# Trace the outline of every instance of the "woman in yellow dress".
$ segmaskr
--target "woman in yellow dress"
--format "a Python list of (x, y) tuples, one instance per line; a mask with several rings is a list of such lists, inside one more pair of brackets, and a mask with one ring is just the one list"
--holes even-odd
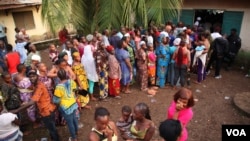
[(84, 108), (90, 109), (92, 107), (88, 105), (89, 101), (88, 88), (89, 87), (88, 84), (87, 76), (83, 66), (81, 63), (81, 58), (79, 52), (74, 52), (73, 55), (73, 60), (72, 69), (76, 76), (76, 81), (78, 85), (79, 89), (77, 99), (78, 103), (79, 102), (81, 107)]

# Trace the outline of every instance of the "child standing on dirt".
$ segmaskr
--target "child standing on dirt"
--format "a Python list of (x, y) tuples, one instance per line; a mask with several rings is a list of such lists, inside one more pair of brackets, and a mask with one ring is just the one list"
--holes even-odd
[(122, 115), (118, 121), (116, 122), (116, 126), (117, 126), (120, 132), (121, 136), (124, 140), (128, 140), (132, 138), (132, 135), (130, 131), (130, 128), (132, 124), (133, 120), (132, 113), (132, 109), (128, 106), (126, 105), (122, 107)]
[(191, 91), (185, 88), (181, 88), (177, 93), (175, 93), (173, 101), (168, 109), (167, 114), (167, 119), (171, 119), (178, 120), (181, 122), (182, 126), (182, 132), (179, 141), (185, 141), (188, 139), (188, 135), (186, 127), (189, 122), (193, 117), (193, 112), (191, 107), (195, 106), (194, 105), (194, 99)]

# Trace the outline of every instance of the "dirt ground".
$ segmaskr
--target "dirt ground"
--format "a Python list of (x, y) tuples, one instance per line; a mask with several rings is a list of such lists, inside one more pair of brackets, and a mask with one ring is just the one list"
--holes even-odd
[[(230, 71), (224, 71), (222, 68), (222, 79), (217, 80), (212, 77), (214, 72), (213, 70), (204, 83), (200, 85), (191, 83), (191, 89), (196, 99), (198, 100), (193, 108), (194, 116), (190, 123), (187, 125), (189, 136), (188, 141), (221, 141), (221, 130), (223, 124), (250, 124), (250, 118), (236, 108), (233, 103), (233, 98), (236, 93), (246, 92), (250, 92), (250, 79), (244, 77), (244, 72), (238, 68), (235, 68)], [(98, 106), (104, 106), (111, 112), (111, 120), (115, 121), (121, 116), (121, 108), (124, 104), (133, 107), (139, 102), (144, 102), (149, 105), (152, 119), (158, 128), (160, 122), (166, 119), (166, 111), (173, 98), (173, 94), (178, 90), (174, 90), (167, 88), (159, 89), (158, 93), (153, 97), (148, 97), (145, 93), (140, 91), (138, 85), (131, 86), (133, 93), (131, 94), (121, 94), (121, 99), (108, 98), (108, 102), (89, 102), (93, 110), (81, 110), (81, 118), (80, 122), (84, 124), (83, 128), (80, 129), (79, 141), (87, 141), (87, 136), (94, 124), (94, 109)], [(43, 137), (49, 137), (48, 133), (44, 127), (33, 130), (33, 133), (27, 136), (24, 136), (24, 141), (32, 141), (39, 140)], [(58, 126), (59, 133), (63, 140), (64, 141), (68, 141), (69, 133), (67, 126)], [(41, 52), (42, 56), (42, 61), (45, 62), (50, 66), (48, 55), (48, 50), (46, 50)], [(156, 140), (160, 139), (157, 130), (152, 140)], [(191, 81), (196, 80), (196, 74), (191, 74)]]

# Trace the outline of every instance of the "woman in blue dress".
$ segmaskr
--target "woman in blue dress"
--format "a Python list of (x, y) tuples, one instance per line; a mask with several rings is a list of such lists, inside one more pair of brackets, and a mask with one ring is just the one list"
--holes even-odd
[(124, 49), (128, 46), (127, 45), (125, 38), (124, 37), (121, 41), (121, 43), (119, 47), (120, 48), (117, 48), (115, 52), (116, 56), (117, 59), (120, 64), (122, 73), (121, 80), (121, 92), (123, 92), (127, 94), (131, 93), (131, 91), (129, 89), (129, 85), (131, 81), (133, 76), (131, 75), (133, 74), (132, 71), (132, 67), (130, 61), (130, 57), (128, 51)]
[(161, 32), (159, 37), (158, 40), (158, 46), (156, 47), (157, 63), (157, 74), (156, 85), (157, 85), (161, 88), (163, 88), (165, 85), (166, 80), (167, 76), (168, 65), (171, 59), (171, 56), (168, 44), (168, 33), (163, 31), (164, 32)]

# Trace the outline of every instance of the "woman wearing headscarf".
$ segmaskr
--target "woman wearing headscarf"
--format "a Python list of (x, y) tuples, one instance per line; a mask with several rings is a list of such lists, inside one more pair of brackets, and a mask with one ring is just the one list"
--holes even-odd
[[(89, 109), (92, 107), (88, 105), (89, 101), (88, 88), (89, 87), (87, 77), (86, 72), (83, 65), (81, 64), (81, 60), (80, 53), (78, 52), (74, 52), (72, 56), (73, 56), (73, 60), (72, 69), (76, 76), (76, 81), (78, 85), (79, 89), (77, 97), (77, 99), (80, 103), (81, 108), (85, 108)], [(81, 92), (83, 93), (80, 93)]]
[(88, 80), (89, 88), (89, 93), (91, 97), (92, 98), (90, 99), (95, 101), (96, 99), (93, 95), (94, 90), (94, 86), (95, 82), (98, 82), (98, 76), (96, 70), (95, 60), (93, 55), (94, 47), (91, 43), (92, 43), (93, 37), (94, 36), (90, 34), (86, 36), (86, 38), (88, 42), (88, 43), (84, 48), (84, 54), (82, 55), (81, 62), (85, 67), (85, 72), (86, 70)]
[(141, 41), (140, 44), (140, 49), (138, 51), (138, 55), (137, 62), (139, 77), (139, 82), (141, 85), (141, 90), (144, 91), (148, 90), (148, 79), (147, 64), (148, 60), (147, 62), (147, 56), (146, 51), (147, 47), (145, 42), (143, 41)]
[(156, 47), (157, 63), (157, 76), (156, 85), (157, 85), (161, 88), (165, 86), (165, 84), (167, 73), (168, 65), (171, 59), (171, 57), (168, 45), (168, 33), (163, 31), (164, 32), (161, 32), (159, 37), (158, 40), (158, 46)]
[(108, 74), (109, 94), (110, 96), (114, 96), (116, 98), (120, 98), (120, 86), (121, 72), (121, 68), (119, 63), (115, 56), (115, 54), (114, 47), (110, 45), (109, 47), (108, 45), (106, 49), (109, 54), (108, 59)]
[[(174, 76), (175, 70), (174, 72), (175, 68), (175, 61), (176, 60), (172, 59), (171, 60), (168, 67), (168, 74), (167, 76), (168, 82), (172, 88), (174, 85), (174, 78), (175, 74)], [(170, 53), (172, 57), (174, 53), (179, 47), (179, 43), (180, 45), (181, 38), (176, 38), (173, 42), (174, 45), (170, 47)]]

